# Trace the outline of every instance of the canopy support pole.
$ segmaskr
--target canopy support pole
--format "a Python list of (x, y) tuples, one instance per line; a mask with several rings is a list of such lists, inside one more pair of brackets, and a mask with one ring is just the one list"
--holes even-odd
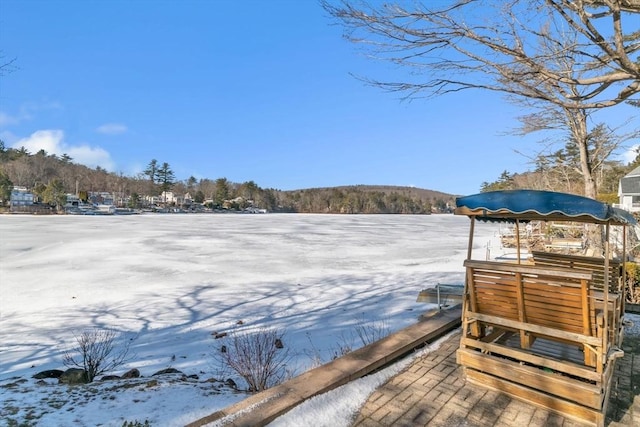
[(473, 239), (474, 235), (475, 223), (475, 217), (471, 216), (470, 219), (471, 221), (470, 226), (470, 230), (468, 242), (467, 259), (467, 260), (471, 260), (472, 254)]
[(516, 238), (517, 258), (517, 264), (521, 264), (520, 240), (520, 224), (519, 219), (516, 219), (516, 231), (515, 229), (516, 234)]

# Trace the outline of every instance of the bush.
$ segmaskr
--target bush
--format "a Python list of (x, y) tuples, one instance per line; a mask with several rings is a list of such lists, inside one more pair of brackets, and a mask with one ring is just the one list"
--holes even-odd
[(281, 383), (287, 376), (287, 364), (290, 358), (288, 349), (283, 347), (283, 338), (284, 334), (276, 330), (261, 329), (255, 332), (234, 334), (223, 339), (213, 357), (225, 367), (237, 373), (248, 385), (248, 390), (252, 392), (258, 392)]
[(375, 321), (368, 323), (366, 321), (363, 317), (358, 323), (355, 327), (355, 331), (363, 346), (365, 346), (377, 341), (389, 335), (389, 328), (385, 320)]
[(65, 352), (63, 360), (64, 365), (68, 367), (75, 367), (84, 369), (87, 375), (88, 382), (92, 382), (97, 376), (114, 369), (125, 363), (128, 360), (129, 344), (128, 340), (121, 349), (116, 349), (116, 340), (118, 336), (117, 332), (113, 330), (105, 330), (97, 329), (87, 330), (76, 336), (77, 347), (70, 352)]
[(625, 264), (626, 276), (627, 280), (626, 293), (625, 297), (627, 302), (634, 303), (640, 303), (640, 267), (637, 263), (631, 262), (626, 262)]

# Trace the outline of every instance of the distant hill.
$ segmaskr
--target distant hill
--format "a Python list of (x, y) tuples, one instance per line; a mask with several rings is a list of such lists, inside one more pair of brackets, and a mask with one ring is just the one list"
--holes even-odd
[(323, 187), (313, 188), (282, 191), (284, 193), (290, 193), (302, 191), (323, 190), (330, 190), (334, 189), (344, 191), (357, 190), (367, 192), (400, 193), (409, 195), (426, 200), (431, 200), (439, 198), (448, 199), (454, 199), (459, 195), (453, 195), (448, 193), (408, 186), (373, 185), (351, 185), (349, 186)]
[(387, 213), (420, 214), (450, 212), (455, 200), (456, 195), (431, 190), (405, 186), (361, 185), (345, 186), (314, 188), (285, 191), (278, 191), (280, 206), (283, 210), (294, 212), (321, 213)]

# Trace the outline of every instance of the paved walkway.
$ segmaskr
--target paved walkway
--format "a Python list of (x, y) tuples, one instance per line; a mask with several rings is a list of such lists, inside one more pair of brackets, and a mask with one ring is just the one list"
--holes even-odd
[[(581, 426), (582, 424), (495, 391), (469, 383), (464, 378), (463, 369), (456, 363), (455, 352), (459, 346), (460, 334), (455, 334), (437, 350), (416, 360), (413, 364), (379, 388), (370, 396), (353, 425), (355, 427), (420, 426), (467, 426), (471, 427), (498, 426), (510, 427), (531, 426)], [(617, 361), (607, 421), (609, 427), (627, 426), (640, 426), (640, 336), (625, 337), (624, 345), (625, 357)]]
[[(456, 364), (455, 352), (459, 346), (460, 333), (453, 335), (435, 351), (417, 359), (402, 372), (393, 377), (370, 396), (352, 425), (356, 427), (396, 427), (430, 426), (469, 427), (578, 426), (582, 424), (495, 391), (466, 382), (462, 368)], [(369, 373), (416, 347), (420, 342), (431, 341), (460, 324), (460, 308), (447, 310), (339, 359), (305, 373), (280, 385), (253, 395), (229, 407), (189, 424), (188, 427), (201, 427), (213, 423), (233, 427), (249, 427), (264, 426), (286, 412), (309, 398), (332, 389)], [(607, 419), (607, 427), (640, 426), (640, 333), (633, 336), (625, 336), (623, 348), (626, 355), (617, 361)]]

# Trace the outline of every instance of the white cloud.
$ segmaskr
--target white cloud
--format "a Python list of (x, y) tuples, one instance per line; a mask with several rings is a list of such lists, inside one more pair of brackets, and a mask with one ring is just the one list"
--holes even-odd
[(83, 164), (87, 166), (94, 167), (99, 166), (108, 170), (114, 170), (114, 164), (107, 151), (99, 147), (92, 147), (86, 144), (74, 145), (70, 145), (64, 142), (64, 132), (61, 130), (40, 130), (35, 132), (27, 138), (23, 138), (12, 144), (13, 148), (25, 147), (31, 153), (36, 153), (41, 150), (45, 150), (49, 154), (61, 155), (65, 153), (71, 157), (75, 163)]
[(21, 108), (21, 112), (17, 115), (11, 115), (4, 112), (0, 111), (0, 126), (9, 126), (16, 125), (23, 121), (31, 119), (31, 115), (25, 110)]
[(622, 160), (624, 164), (628, 164), (635, 160), (638, 154), (638, 151), (637, 151), (640, 146), (638, 145), (634, 145), (630, 147), (622, 154)]
[(126, 125), (118, 123), (108, 123), (100, 126), (95, 130), (99, 133), (111, 135), (115, 135), (124, 133), (128, 131), (128, 129)]
[(3, 111), (0, 111), (0, 126), (9, 126), (16, 125), (24, 121), (33, 120), (34, 114), (41, 111), (54, 110), (62, 110), (63, 108), (61, 104), (57, 102), (42, 102), (38, 103), (28, 102), (21, 105), (17, 114), (9, 114)]

